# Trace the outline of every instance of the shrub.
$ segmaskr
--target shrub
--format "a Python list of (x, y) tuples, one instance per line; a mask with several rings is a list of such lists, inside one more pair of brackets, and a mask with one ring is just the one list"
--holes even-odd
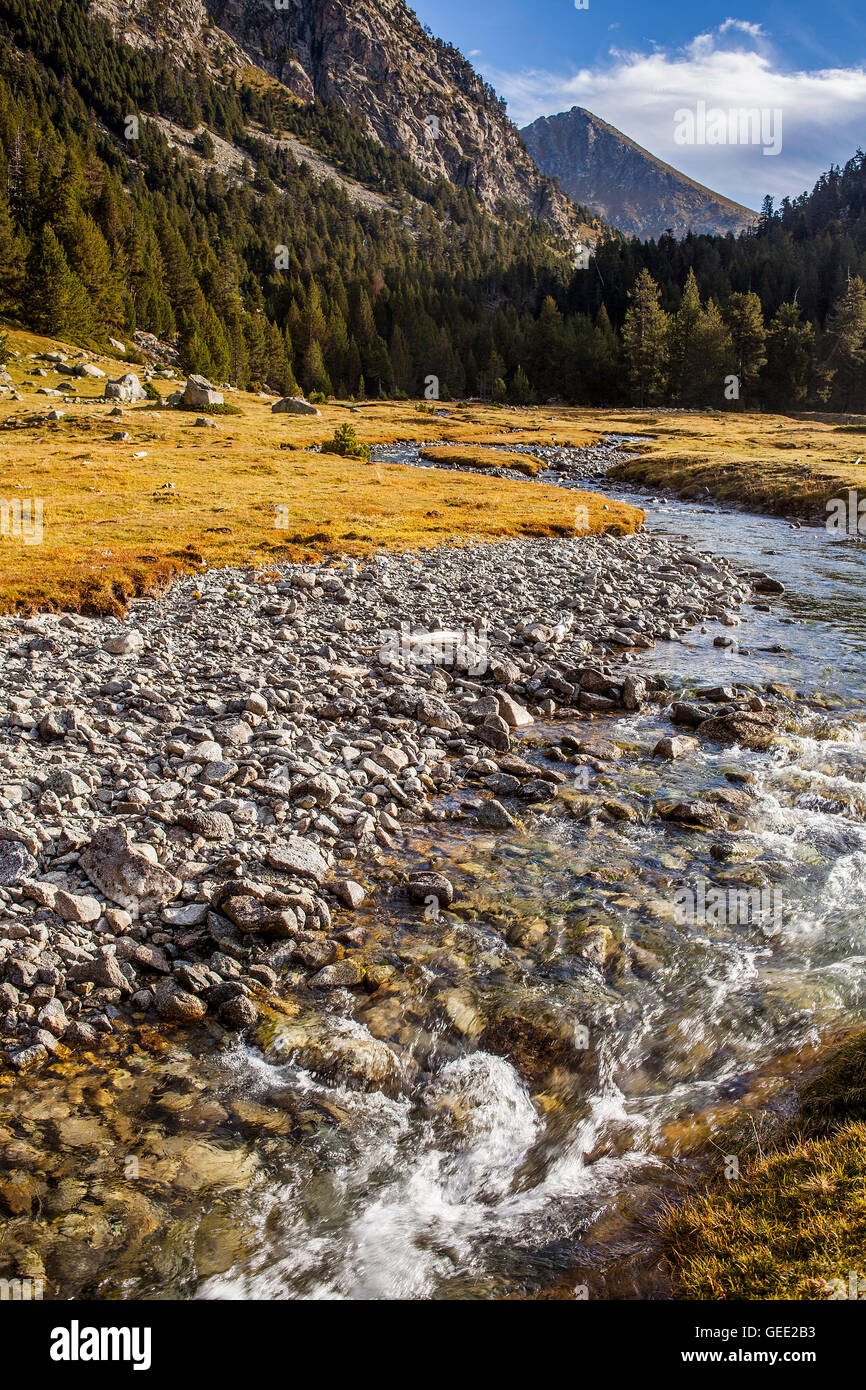
[(322, 445), (322, 452), (336, 454), (343, 457), (360, 459), (366, 462), (370, 462), (370, 446), (362, 443), (357, 440), (354, 427), (348, 424), (344, 424), (335, 429), (333, 439), (327, 443)]

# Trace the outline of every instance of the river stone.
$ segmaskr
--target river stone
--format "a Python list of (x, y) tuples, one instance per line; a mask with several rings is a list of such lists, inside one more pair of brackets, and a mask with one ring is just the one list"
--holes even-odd
[(411, 874), (408, 884), (408, 893), (411, 901), (425, 905), (430, 897), (434, 897), (441, 908), (450, 906), (454, 898), (454, 887), (450, 880), (441, 873), (430, 871)]
[(118, 990), (125, 994), (132, 993), (132, 988), (125, 975), (121, 970), (114, 955), (103, 948), (95, 958), (72, 966), (67, 973), (68, 979), (75, 982), (90, 982), (102, 988)]
[(252, 1025), (257, 1021), (258, 1013), (253, 1003), (246, 997), (241, 994), (222, 1002), (218, 1012), (220, 1021), (230, 1028), (240, 1030)]
[(317, 885), (323, 884), (329, 873), (329, 865), (318, 846), (311, 840), (298, 836), (292, 836), (267, 852), (267, 863), (277, 871), (313, 879)]
[(475, 818), (478, 824), (493, 829), (507, 829), (516, 828), (517, 822), (500, 802), (494, 798), (483, 802), (475, 813)]
[(528, 710), (514, 699), (506, 692), (497, 692), (496, 699), (500, 716), (510, 729), (521, 728), (535, 723), (534, 719)]
[(364, 979), (364, 969), (361, 964), (353, 959), (345, 958), (330, 965), (326, 966), (311, 977), (308, 983), (311, 988), (345, 988), (357, 985)]
[(653, 756), (669, 760), (675, 760), (692, 751), (699, 746), (699, 740), (683, 735), (665, 736), (657, 742), (653, 751)]
[(33, 876), (38, 870), (37, 862), (22, 844), (13, 840), (0, 840), (0, 887), (12, 887)]
[(416, 708), (416, 716), (420, 722), (430, 727), (441, 729), (445, 731), (452, 731), (461, 727), (462, 721), (458, 713), (442, 700), (433, 695), (423, 695), (418, 702)]
[(690, 702), (677, 701), (672, 704), (669, 713), (672, 722), (689, 727), (696, 728), (707, 719), (707, 712), (705, 708)]
[(350, 879), (330, 880), (326, 886), (344, 906), (355, 911), (365, 900), (367, 896), (367, 890), (359, 883)]
[(99, 1032), (84, 1020), (74, 1019), (70, 1023), (63, 1036), (64, 1043), (71, 1048), (93, 1048), (98, 1044), (100, 1036)]
[(152, 862), (142, 850), (132, 845), (129, 832), (123, 825), (101, 827), (80, 856), (80, 866), (91, 882), (115, 903), (134, 912), (146, 912), (162, 906), (180, 895), (182, 882), (161, 866)]
[(775, 732), (780, 722), (779, 717), (773, 710), (756, 712), (735, 712), (706, 719), (696, 728), (698, 737), (730, 745), (738, 744), (756, 751), (766, 751), (773, 745)]
[(708, 802), (696, 798), (687, 800), (683, 799), (670, 799), (657, 802), (654, 808), (657, 814), (663, 819), (673, 821), (686, 826), (697, 828), (719, 828), (722, 822), (719, 810)]
[(202, 1018), (207, 1011), (205, 1003), (195, 995), (183, 990), (172, 977), (160, 979), (154, 990), (155, 1007), (161, 1017), (181, 1022), (195, 1022)]
[(265, 936), (277, 938), (292, 937), (298, 930), (297, 918), (291, 908), (275, 909), (268, 906), (255, 897), (247, 895), (239, 895), (224, 899), (221, 904), (221, 912), (241, 931), (247, 933), (259, 933)]

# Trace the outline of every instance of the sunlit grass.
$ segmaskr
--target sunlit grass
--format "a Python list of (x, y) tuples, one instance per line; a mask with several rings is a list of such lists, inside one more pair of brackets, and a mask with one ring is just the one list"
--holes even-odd
[(744, 1162), (739, 1179), (720, 1182), (709, 1191), (669, 1211), (663, 1230), (666, 1251), (681, 1295), (693, 1299), (827, 1299), (833, 1293), (847, 1297), (850, 1273), (866, 1282), (866, 1033), (860, 1034), (833, 1052), (803, 1093), (796, 1125), (776, 1151)]
[[(35, 365), (18, 358), (9, 367), (23, 400), (0, 404), (0, 426), (16, 417), (24, 427), (0, 429), (0, 500), (43, 499), (43, 543), (25, 546), (18, 537), (0, 538), (0, 611), (36, 607), (82, 608), (94, 612), (121, 612), (129, 596), (159, 587), (174, 574), (208, 564), (266, 566), (284, 559), (315, 559), (332, 552), (355, 555), (507, 537), (574, 535), (575, 506), (585, 505), (589, 531), (632, 531), (642, 524), (643, 512), (597, 497), (524, 482), (388, 464), (367, 464), (309, 450), (331, 438), (337, 425), (351, 422), (360, 441), (372, 444), (438, 437), (463, 441), (565, 437), (583, 442), (591, 436), (575, 414), (461, 406), (435, 421), (415, 403), (328, 404), (319, 416), (272, 415), (270, 401), (244, 392), (226, 395), (243, 413), (219, 418), (215, 429), (195, 425), (195, 415), (141, 403), (116, 416), (101, 398), (105, 382), (75, 378), (78, 398), (71, 405), (36, 393), (70, 379), (66, 372), (33, 377)], [(29, 334), (11, 332), (10, 343), (21, 355), (64, 347)], [(112, 377), (129, 369), (122, 360), (103, 358), (98, 363)], [(54, 406), (66, 412), (57, 423), (43, 418)], [(127, 443), (110, 439), (119, 430), (132, 436)], [(158, 383), (166, 394), (176, 383)]]

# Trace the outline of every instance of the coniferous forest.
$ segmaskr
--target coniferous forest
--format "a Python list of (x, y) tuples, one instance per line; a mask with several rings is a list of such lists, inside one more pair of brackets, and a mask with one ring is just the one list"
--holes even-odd
[[(180, 71), (159, 55), (122, 46), (80, 0), (0, 0), (0, 315), (38, 331), (93, 346), (140, 329), (176, 343), (182, 368), (242, 386), (359, 397), (419, 395), (432, 374), (443, 398), (482, 394), (519, 404), (558, 399), (569, 402), (866, 411), (866, 155), (824, 174), (815, 189), (774, 209), (768, 198), (755, 228), (742, 234), (640, 242), (610, 231), (585, 269), (574, 269), (574, 254), (545, 227), (503, 207), (493, 217), (468, 190), (425, 178), (412, 161), (364, 135), (360, 120), (336, 102), (300, 104), (276, 88), (252, 87), (230, 73), (218, 83), (200, 67)], [(383, 208), (359, 206), (336, 181), (319, 182), (275, 136), (293, 134), (388, 202)], [(246, 160), (239, 174), (223, 174), (214, 161), (214, 136), (230, 142)], [(157, 116), (197, 135), (192, 156), (171, 144)], [(128, 139), (130, 115), (137, 116), (136, 138)]]

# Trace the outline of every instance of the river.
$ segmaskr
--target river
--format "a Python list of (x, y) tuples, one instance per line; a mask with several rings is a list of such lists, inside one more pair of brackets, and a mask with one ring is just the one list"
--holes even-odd
[[(570, 788), (526, 830), (491, 833), (453, 820), (409, 832), (409, 855), (445, 867), (457, 890), (454, 910), (423, 924), (386, 890), (362, 912), (400, 967), (395, 986), (358, 999), (353, 1013), (335, 1000), (329, 1026), (348, 1048), (377, 1049), (384, 1083), (363, 1089), (302, 1070), (278, 1028), (267, 1046), (171, 1041), (115, 1053), (98, 1076), (75, 1063), (64, 1082), (27, 1078), (22, 1106), (62, 1156), (61, 1179), (101, 1192), (102, 1244), (72, 1222), (61, 1294), (103, 1297), (336, 1298), (664, 1297), (668, 1290), (655, 1229), (660, 1203), (736, 1153), (737, 1131), (787, 1111), (791, 1086), (824, 1037), (862, 1020), (866, 1006), (866, 548), (779, 520), (592, 485), (645, 507), (648, 528), (679, 536), (781, 579), (787, 592), (731, 630), (712, 623), (640, 655), (638, 669), (664, 675), (673, 696), (709, 684), (790, 687), (809, 703), (800, 726), (773, 755), (709, 746), (673, 765), (652, 758), (652, 748), (671, 726), (657, 708), (615, 719), (605, 733), (629, 752), (617, 770)], [(645, 813), (654, 796), (711, 794), (743, 815), (735, 836), (662, 824)], [(758, 920), (677, 914), (674, 890), (685, 882), (696, 891), (759, 889), (772, 910)], [(151, 1186), (136, 1208), (113, 1178), (123, 1150), (151, 1154)], [(480, 1018), (522, 1019), (514, 1050), (479, 1047)], [(603, 970), (579, 951), (588, 925), (616, 944)], [(621, 815), (587, 819), (580, 799), (588, 792), (623, 807)], [(524, 735), (528, 757), (544, 762), (545, 744), (536, 725)], [(112, 1212), (122, 1209), (126, 1238), (112, 1243)], [(548, 734), (579, 733), (586, 721), (553, 724)], [(740, 647), (722, 652), (713, 639), (734, 634)]]

